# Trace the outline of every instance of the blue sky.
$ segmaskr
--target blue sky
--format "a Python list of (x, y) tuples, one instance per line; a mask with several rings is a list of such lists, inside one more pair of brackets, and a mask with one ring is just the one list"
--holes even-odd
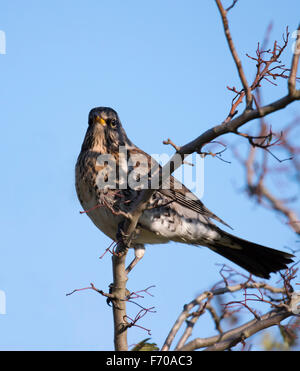
[[(225, 40), (215, 1), (181, 0), (148, 1), (126, 0), (20, 1), (0, 2), (0, 29), (6, 33), (6, 55), (0, 55), (1, 147), (1, 205), (0, 290), (6, 291), (7, 315), (0, 315), (0, 349), (110, 350), (113, 346), (111, 310), (96, 292), (85, 291), (66, 298), (65, 293), (92, 283), (104, 291), (112, 280), (110, 256), (98, 259), (111, 241), (95, 227), (86, 215), (81, 215), (74, 187), (74, 167), (87, 126), (87, 114), (94, 106), (110, 106), (117, 110), (130, 139), (148, 153), (173, 152), (161, 142), (169, 137), (179, 145), (186, 143), (213, 125), (222, 122), (228, 111), (232, 97), (226, 86), (240, 86)], [(219, 280), (217, 263), (225, 263), (224, 259), (204, 248), (170, 244), (149, 247), (143, 260), (131, 274), (128, 286), (129, 290), (139, 290), (155, 284), (154, 298), (146, 298), (143, 304), (156, 307), (157, 313), (147, 315), (139, 324), (151, 329), (153, 341), (161, 346), (184, 303)], [(208, 207), (235, 228), (236, 235), (279, 249), (295, 245), (295, 235), (273, 213), (256, 206), (243, 194), (243, 171), (227, 151), (230, 165), (212, 158), (205, 159), (205, 190), (203, 200)], [(293, 32), (299, 23), (299, 0), (290, 0), (288, 6), (283, 6), (279, 1), (241, 1), (230, 13), (232, 33), (248, 76), (253, 76), (254, 67), (245, 56), (246, 52), (254, 54), (258, 41), (262, 40), (268, 24), (273, 21), (272, 39), (280, 39), (287, 24)], [(295, 103), (285, 111), (271, 117), (270, 121), (274, 126), (289, 122), (299, 110), (299, 104)], [(266, 87), (264, 101), (268, 102), (286, 93), (285, 83), (276, 87)], [(129, 331), (129, 344), (133, 344), (149, 336), (142, 329), (134, 328)], [(206, 322), (196, 328), (198, 336), (211, 334)], [(289, 45), (283, 60), (289, 63), (292, 53)], [(128, 312), (132, 317), (137, 313), (138, 307), (131, 305)]]

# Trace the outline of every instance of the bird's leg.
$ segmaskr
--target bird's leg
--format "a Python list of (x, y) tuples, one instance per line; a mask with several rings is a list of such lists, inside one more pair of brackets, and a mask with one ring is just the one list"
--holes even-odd
[(124, 223), (124, 221), (121, 221), (118, 226), (118, 230), (116, 235), (117, 243), (117, 254), (121, 254), (126, 251), (128, 251), (128, 248), (125, 242), (124, 241), (126, 240), (126, 236), (123, 231)]
[[(126, 236), (123, 231), (124, 222), (121, 222), (118, 226), (118, 231), (116, 236), (117, 238), (118, 243), (117, 254), (121, 254), (125, 252), (127, 253), (129, 247), (128, 247), (124, 241), (125, 240), (126, 242)], [(138, 244), (134, 244), (135, 257), (126, 269), (126, 274), (128, 274), (136, 265), (142, 258), (143, 257), (145, 252), (145, 248), (144, 245)], [(138, 232), (136, 231), (135, 230), (133, 239), (137, 237)]]
[(145, 252), (145, 249), (144, 245), (135, 245), (134, 247), (135, 257), (126, 269), (126, 273), (128, 274), (135, 266), (143, 257)]

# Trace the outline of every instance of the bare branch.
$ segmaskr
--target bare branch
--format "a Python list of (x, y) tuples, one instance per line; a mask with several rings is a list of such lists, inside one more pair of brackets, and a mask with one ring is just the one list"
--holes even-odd
[(283, 320), (293, 315), (293, 314), (283, 309), (279, 311), (277, 310), (271, 311), (264, 315), (260, 317), (259, 321), (255, 319), (239, 327), (229, 331), (225, 332), (224, 334), (202, 339), (198, 337), (178, 350), (181, 351), (190, 351), (206, 347), (205, 351), (223, 351), (229, 349), (260, 331), (269, 327), (280, 324)]
[(92, 282), (89, 287), (78, 289), (76, 289), (71, 292), (65, 295), (68, 296), (72, 295), (76, 292), (87, 290), (93, 290), (105, 297), (110, 298), (108, 299), (113, 300), (115, 299), (114, 295), (110, 294), (111, 293), (106, 293), (102, 290), (97, 289), (94, 285)]
[(167, 145), (171, 145), (176, 151), (177, 153), (180, 149), (180, 147), (178, 147), (169, 137), (167, 140), (163, 141), (163, 144)]
[[(231, 293), (239, 291), (245, 288), (252, 289), (260, 289), (262, 288), (274, 293), (285, 293), (285, 288), (277, 288), (270, 285), (264, 282), (250, 282), (249, 279), (246, 282), (235, 285), (218, 288), (202, 293), (188, 304), (185, 305), (183, 310), (175, 322), (167, 337), (161, 350), (166, 351), (170, 350), (172, 344), (176, 335), (184, 322), (189, 318), (191, 309), (195, 306), (200, 305), (203, 301), (208, 299), (211, 300), (215, 296), (223, 295), (226, 293)], [(214, 337), (215, 342), (218, 337)], [(180, 348), (180, 350), (186, 350), (184, 349)]]
[(232, 2), (231, 6), (229, 6), (226, 10), (226, 12), (228, 12), (235, 6), (238, 1), (239, 0), (233, 0), (233, 4)]
[(207, 306), (208, 301), (204, 304), (199, 305), (198, 310), (190, 315), (192, 318), (186, 320), (187, 325), (185, 330), (177, 345), (175, 349), (176, 350), (180, 349), (185, 344), (188, 339), (192, 334), (192, 333), (194, 326), (200, 317), (204, 312)]
[(242, 64), (234, 45), (231, 35), (228, 22), (227, 15), (227, 11), (231, 9), (235, 4), (236, 2), (230, 7), (226, 10), (224, 8), (222, 4), (221, 0), (215, 0), (218, 8), (221, 15), (222, 20), (225, 34), (227, 41), (229, 47), (233, 58), (237, 68), (239, 75), (241, 81), (246, 95), (247, 107), (247, 109), (251, 109), (252, 103), (252, 97), (251, 90), (249, 86), (243, 69)]

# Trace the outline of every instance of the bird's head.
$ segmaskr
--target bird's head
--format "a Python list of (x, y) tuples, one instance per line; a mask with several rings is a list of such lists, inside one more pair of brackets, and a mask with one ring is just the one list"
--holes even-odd
[(113, 152), (118, 151), (120, 146), (132, 145), (126, 134), (123, 128), (119, 118), (117, 112), (111, 108), (105, 107), (98, 107), (92, 109), (89, 114), (89, 118), (88, 121), (89, 125), (89, 129), (93, 134), (96, 140), (98, 139), (103, 141), (109, 152)]

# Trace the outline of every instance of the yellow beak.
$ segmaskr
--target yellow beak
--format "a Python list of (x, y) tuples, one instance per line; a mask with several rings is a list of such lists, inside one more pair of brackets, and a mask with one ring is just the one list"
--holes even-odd
[(96, 116), (96, 122), (100, 123), (102, 126), (106, 126), (106, 122), (102, 117), (98, 116)]

